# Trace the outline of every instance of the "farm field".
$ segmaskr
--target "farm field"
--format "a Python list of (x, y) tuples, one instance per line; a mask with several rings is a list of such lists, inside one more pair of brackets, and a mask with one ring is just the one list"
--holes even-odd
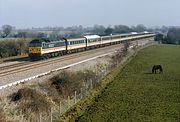
[[(127, 122), (132, 121), (139, 122), (143, 121), (160, 122), (180, 122), (180, 46), (170, 45), (155, 45), (142, 50), (138, 54), (122, 71), (118, 73), (113, 82), (107, 86), (105, 90), (96, 98), (92, 106), (87, 109), (82, 116), (76, 118), (77, 121), (82, 122), (91, 122), (89, 121), (98, 122)], [(161, 64), (163, 68), (163, 74), (151, 74), (152, 65)]]

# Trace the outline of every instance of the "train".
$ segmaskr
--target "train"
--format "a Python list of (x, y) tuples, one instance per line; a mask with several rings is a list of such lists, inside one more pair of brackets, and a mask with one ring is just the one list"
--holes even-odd
[(79, 38), (75, 38), (71, 39), (63, 38), (59, 40), (55, 41), (50, 41), (52, 40), (42, 38), (40, 39), (36, 39), (32, 40), (29, 44), (29, 58), (32, 60), (36, 60), (47, 59), (53, 57), (60, 56), (71, 53), (76, 52), (83, 51), (96, 48), (102, 47), (110, 45), (118, 44), (123, 43), (127, 41), (131, 41), (139, 39), (146, 38), (154, 37), (155, 35), (155, 34), (148, 32), (143, 32), (139, 33), (135, 32), (130, 32), (132, 33), (108, 35), (103, 36), (97, 35), (89, 35)]

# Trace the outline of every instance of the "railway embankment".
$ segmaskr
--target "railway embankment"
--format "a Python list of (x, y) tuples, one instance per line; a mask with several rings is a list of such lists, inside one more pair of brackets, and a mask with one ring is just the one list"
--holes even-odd
[[(1, 114), (9, 117), (8, 121), (9, 120), (26, 121), (32, 120), (36, 121), (52, 119), (52, 117), (54, 121), (58, 116), (64, 114), (68, 110), (73, 110), (69, 108), (71, 108), (74, 104), (78, 103), (79, 105), (79, 100), (85, 96), (95, 96), (97, 91), (98, 94), (100, 92), (96, 90), (103, 90), (108, 83), (104, 82), (98, 82), (106, 75), (108, 75), (106, 81), (111, 81), (112, 75), (111, 74), (107, 74), (121, 62), (125, 61), (125, 60), (126, 54), (127, 49), (124, 49), (124, 53), (116, 52), (114, 56), (110, 56), (110, 61), (109, 56), (105, 57), (108, 58), (109, 62), (100, 62), (94, 66), (90, 68), (82, 70), (77, 73), (77, 69), (80, 69), (88, 63), (83, 63), (83, 66), (79, 65), (66, 69), (59, 74), (59, 73), (52, 77), (46, 78), (41, 82), (36, 82), (43, 79), (38, 78), (32, 82), (20, 85), (17, 90), (15, 90), (13, 95), (9, 95), (8, 99), (2, 99), (1, 102), (1, 108), (4, 113)], [(137, 51), (133, 51), (131, 46), (129, 46), (130, 50), (128, 54), (130, 56), (134, 56), (132, 55)], [(39, 98), (36, 96), (32, 94), (39, 94)], [(96, 92), (90, 92), (93, 88)], [(26, 105), (33, 106), (28, 108), (27, 109)], [(16, 114), (10, 115), (8, 114), (12, 112)], [(99, 61), (105, 60), (100, 58), (99, 58)], [(42, 108), (47, 105), (50, 107)], [(6, 109), (2, 108), (2, 106), (8, 108)], [(28, 117), (27, 114), (28, 112), (30, 112)], [(65, 80), (67, 82), (60, 82)], [(82, 81), (80, 82), (73, 82), (75, 81)], [(38, 106), (34, 106), (35, 103)], [(39, 111), (33, 111), (37, 109)], [(123, 55), (125, 58), (122, 59)], [(105, 77), (102, 81), (106, 79)], [(72, 72), (75, 71), (76, 73)]]

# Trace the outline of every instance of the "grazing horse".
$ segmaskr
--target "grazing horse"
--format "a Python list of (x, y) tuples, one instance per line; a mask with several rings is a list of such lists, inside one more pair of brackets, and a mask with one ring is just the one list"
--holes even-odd
[(159, 73), (163, 73), (163, 70), (161, 65), (154, 65), (152, 69), (152, 73), (155, 73), (155, 75), (158, 70), (159, 70)]

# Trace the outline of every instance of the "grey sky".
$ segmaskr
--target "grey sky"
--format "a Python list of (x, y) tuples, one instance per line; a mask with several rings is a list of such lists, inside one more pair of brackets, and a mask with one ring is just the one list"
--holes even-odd
[(0, 26), (5, 24), (9, 24), (17, 27), (18, 28), (53, 26), (64, 26), (64, 27), (76, 25), (91, 26), (95, 24), (106, 25), (104, 26), (119, 24), (132, 25), (143, 24), (147, 26), (152, 26), (159, 25), (157, 26), (165, 25), (169, 26), (170, 25), (180, 25), (180, 0), (0, 0)]

